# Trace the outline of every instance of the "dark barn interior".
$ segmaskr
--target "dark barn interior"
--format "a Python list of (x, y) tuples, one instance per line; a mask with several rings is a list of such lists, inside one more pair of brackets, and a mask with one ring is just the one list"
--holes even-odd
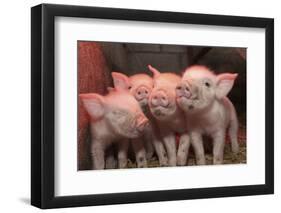
[[(150, 64), (163, 72), (174, 72), (180, 74), (188, 67), (194, 64), (198, 64), (207, 66), (217, 74), (223, 72), (234, 72), (239, 74), (232, 90), (228, 96), (235, 106), (239, 120), (239, 134), (238, 138), (240, 145), (240, 152), (236, 155), (232, 155), (229, 144), (226, 145), (224, 161), (225, 164), (242, 163), (246, 163), (246, 48), (193, 46), (152, 44), (120, 43), (104, 42), (78, 41), (78, 93), (93, 93), (106, 94), (106, 88), (112, 85), (112, 79), (110, 73), (113, 71), (121, 72), (129, 76), (141, 72), (151, 75), (146, 66)], [(86, 170), (91, 169), (91, 161), (89, 153), (90, 143), (90, 135), (88, 127), (89, 123), (89, 119), (79, 99), (78, 132), (78, 170)], [(212, 164), (212, 158), (210, 144), (209, 142), (206, 148), (206, 156), (207, 164)], [(156, 159), (148, 163), (151, 168), (159, 165)], [(188, 165), (195, 165), (194, 157), (191, 153)], [(136, 167), (133, 160), (129, 162), (129, 167)]]

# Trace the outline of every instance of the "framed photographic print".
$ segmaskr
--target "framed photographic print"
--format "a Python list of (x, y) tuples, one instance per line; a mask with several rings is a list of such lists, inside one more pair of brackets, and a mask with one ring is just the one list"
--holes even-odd
[(32, 85), (31, 196), (32, 205), (42, 208), (52, 208), (175, 200), (234, 196), (270, 194), (274, 191), (274, 20), (269, 18), (244, 17), (170, 12), (43, 4), (31, 8), (31, 59)]

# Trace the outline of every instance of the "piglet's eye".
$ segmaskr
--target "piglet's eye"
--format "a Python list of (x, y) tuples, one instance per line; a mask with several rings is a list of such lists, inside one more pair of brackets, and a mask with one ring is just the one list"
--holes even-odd
[(132, 87), (133, 86), (129, 86), (128, 89), (130, 90)]
[(205, 82), (205, 86), (208, 87), (210, 87), (210, 83), (209, 82)]

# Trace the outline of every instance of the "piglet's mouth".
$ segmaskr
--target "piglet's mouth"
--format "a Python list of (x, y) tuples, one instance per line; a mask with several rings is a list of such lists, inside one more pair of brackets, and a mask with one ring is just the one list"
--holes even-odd
[(180, 99), (190, 99), (190, 96), (183, 94), (179, 95), (177, 95), (177, 98)]
[(177, 95), (176, 100), (180, 102), (184, 101), (185, 102), (191, 100), (189, 98), (183, 95), (179, 96), (178, 97)]
[(170, 105), (164, 107), (163, 106), (159, 106), (151, 108), (153, 109), (153, 114), (158, 117), (162, 117), (166, 116), (166, 113), (165, 113), (167, 109), (168, 109)]
[(148, 98), (144, 97), (145, 98), (140, 98), (136, 100), (139, 102), (146, 102), (147, 103), (148, 102)]

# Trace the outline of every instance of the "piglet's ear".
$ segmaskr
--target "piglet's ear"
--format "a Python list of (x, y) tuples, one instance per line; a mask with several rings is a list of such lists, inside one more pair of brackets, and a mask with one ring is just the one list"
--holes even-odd
[(88, 93), (86, 94), (81, 94), (79, 95), (86, 110), (91, 117), (91, 118), (95, 119), (99, 119), (104, 116), (105, 110), (105, 102), (104, 97), (95, 93)]
[(158, 76), (159, 74), (160, 76), (160, 72), (155, 68), (150, 65), (148, 65), (148, 69), (153, 73), (153, 76), (154, 78)]
[(223, 73), (218, 75), (217, 74), (217, 79), (216, 96), (219, 100), (220, 99), (224, 97), (229, 93), (233, 86), (234, 82), (238, 75), (238, 74), (234, 73), (236, 74), (227, 73)]
[(129, 78), (125, 75), (121, 73), (117, 72), (112, 72), (111, 74), (113, 79), (114, 87), (117, 89), (123, 89), (127, 90), (129, 87)]

